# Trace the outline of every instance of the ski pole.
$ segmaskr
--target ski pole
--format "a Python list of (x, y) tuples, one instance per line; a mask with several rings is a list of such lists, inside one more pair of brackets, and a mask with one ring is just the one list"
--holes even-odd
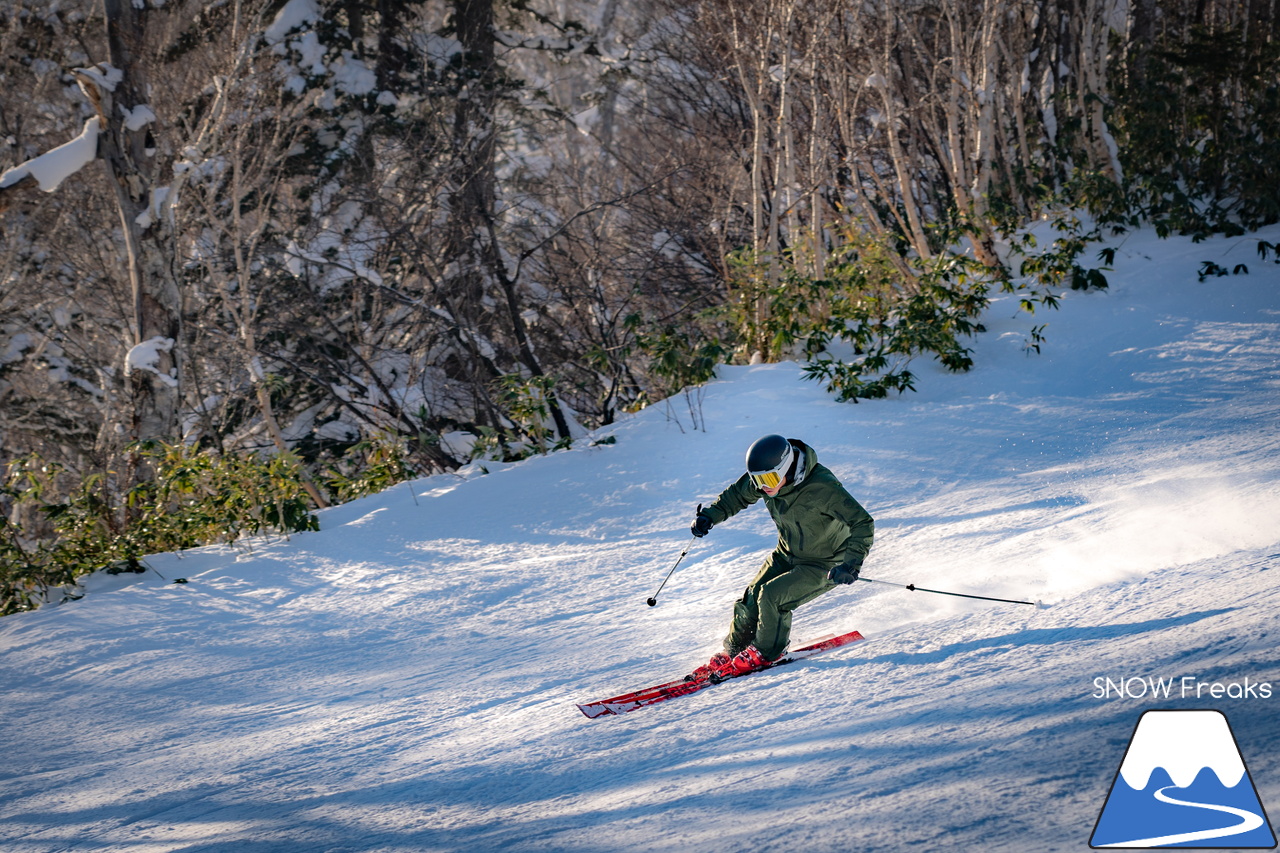
[(682, 550), (675, 564), (664, 579), (653, 596), (647, 599), (647, 604), (651, 607), (656, 606), (658, 595), (682, 560), (686, 555), (696, 540), (696, 537), (690, 540), (689, 544)]
[(859, 580), (893, 586), (911, 591), (918, 591), (951, 596), (997, 602), (1026, 605), (1041, 607), (1040, 602), (1007, 599), (931, 589), (919, 587), (914, 584), (902, 584), (864, 577), (858, 577)]
[[(646, 603), (650, 607), (656, 606), (658, 595), (678, 566), (696, 541), (697, 537), (693, 537), (681, 552), (678, 558), (652, 597), (648, 598)], [(698, 503), (697, 512), (701, 511), (702, 505)]]

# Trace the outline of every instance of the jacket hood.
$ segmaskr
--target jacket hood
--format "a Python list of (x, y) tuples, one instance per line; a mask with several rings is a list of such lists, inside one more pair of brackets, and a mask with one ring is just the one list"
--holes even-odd
[(795, 460), (792, 470), (783, 486), (778, 490), (778, 495), (786, 494), (802, 485), (817, 464), (817, 452), (799, 439), (788, 439), (796, 452)]

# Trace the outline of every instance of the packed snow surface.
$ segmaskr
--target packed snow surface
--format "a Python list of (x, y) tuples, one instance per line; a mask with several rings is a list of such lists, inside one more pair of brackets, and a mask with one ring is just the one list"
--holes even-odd
[[(419, 480), (321, 514), (322, 531), (152, 558), (147, 575), (92, 578), (83, 600), (0, 619), (0, 848), (9, 853), (68, 851), (763, 851), (1083, 851), (1142, 711), (1156, 707), (1222, 710), (1264, 804), (1280, 814), (1280, 654), (1275, 633), (1280, 594), (1280, 266), (1257, 254), (1258, 238), (1280, 243), (1277, 229), (1234, 239), (1160, 241), (1146, 231), (1118, 237), (1109, 292), (1066, 293), (1060, 310), (1027, 318), (1010, 298), (992, 304), (971, 374), (950, 376), (921, 361), (918, 393), (855, 405), (838, 403), (791, 364), (722, 368), (717, 379), (599, 431), (566, 452)], [(652, 609), (645, 604), (687, 543), (693, 511), (739, 475), (746, 446), (771, 431), (804, 439), (878, 520), (866, 577), (951, 591), (1044, 602), (1043, 608), (982, 602), (863, 582), (836, 590), (796, 611), (795, 641), (859, 628), (868, 642), (622, 716), (587, 720), (573, 705), (678, 676), (717, 649), (735, 600), (774, 542), (769, 516), (759, 504), (697, 540)], [(1249, 272), (1197, 281), (1203, 261)], [(1047, 323), (1040, 355), (1030, 351), (1030, 325)]]

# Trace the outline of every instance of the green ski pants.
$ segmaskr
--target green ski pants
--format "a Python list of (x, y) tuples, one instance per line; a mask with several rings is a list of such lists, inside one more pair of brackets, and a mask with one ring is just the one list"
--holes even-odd
[(782, 553), (775, 551), (768, 557), (740, 600), (734, 604), (732, 627), (724, 642), (725, 651), (733, 656), (752, 643), (768, 660), (776, 659), (786, 650), (790, 637), (792, 611), (799, 606), (834, 588), (835, 584), (827, 579), (828, 566), (810, 563), (794, 563)]

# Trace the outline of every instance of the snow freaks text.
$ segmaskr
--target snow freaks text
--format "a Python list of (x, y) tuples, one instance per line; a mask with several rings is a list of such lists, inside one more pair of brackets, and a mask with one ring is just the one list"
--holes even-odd
[(1205, 681), (1193, 676), (1167, 677), (1139, 676), (1114, 678), (1100, 676), (1093, 679), (1093, 699), (1272, 699), (1273, 689), (1271, 682), (1259, 682), (1246, 677), (1238, 681)]

